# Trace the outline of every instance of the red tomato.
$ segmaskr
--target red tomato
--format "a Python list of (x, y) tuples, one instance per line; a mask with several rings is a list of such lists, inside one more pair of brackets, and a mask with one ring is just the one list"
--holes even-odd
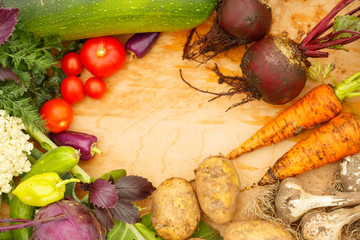
[(64, 100), (71, 104), (81, 101), (85, 96), (85, 90), (84, 85), (81, 80), (81, 79), (75, 76), (69, 76), (64, 79), (61, 84), (60, 89), (61, 90), (61, 94)]
[(105, 93), (107, 88), (106, 84), (101, 78), (93, 77), (91, 78), (89, 78), (85, 83), (85, 91), (88, 96), (94, 99), (100, 99)]
[(62, 70), (63, 70), (65, 74), (69, 75), (73, 75), (75, 76), (81, 73), (82, 69), (83, 69), (83, 65), (81, 61), (80, 56), (78, 53), (74, 52), (69, 52), (62, 58), (61, 63)]
[(117, 38), (111, 37), (96, 37), (87, 40), (82, 47), (80, 53), (80, 58), (86, 69), (96, 77), (103, 78), (111, 76), (121, 69), (125, 62), (126, 57), (126, 53), (125, 49), (123, 45)]
[(66, 100), (60, 99), (53, 99), (48, 101), (44, 104), (40, 110), (40, 115), (46, 122), (46, 124), (50, 132), (54, 133), (58, 133), (64, 131), (69, 128), (73, 120), (74, 116), (73, 110), (70, 104), (65, 101)]

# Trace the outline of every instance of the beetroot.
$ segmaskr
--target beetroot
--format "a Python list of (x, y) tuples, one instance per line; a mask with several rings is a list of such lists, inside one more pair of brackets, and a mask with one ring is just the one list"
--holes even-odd
[(287, 38), (270, 36), (261, 40), (254, 44), (245, 52), (240, 65), (244, 76), (247, 80), (259, 93), (264, 101), (271, 104), (283, 104), (288, 102), (295, 98), (298, 95), (305, 85), (307, 73), (307, 68), (303, 57), (296, 43)]
[(258, 0), (225, 0), (220, 6), (218, 12), (218, 20), (221, 27), (228, 33), (240, 40), (242, 39), (248, 42), (252, 42), (257, 41), (261, 39), (266, 36), (269, 32), (271, 27), (272, 16), (271, 9), (266, 1), (262, 0), (256, 1)]
[(195, 60), (201, 56), (204, 58), (203, 63), (214, 57), (220, 53), (236, 47), (256, 41), (266, 36), (270, 31), (272, 19), (272, 12), (266, 0), (224, 0), (219, 3), (216, 12), (217, 13), (211, 28), (206, 34), (199, 38), (194, 40), (194, 33), (197, 37), (196, 27), (189, 32), (188, 38), (183, 50), (183, 59)]
[(91, 240), (104, 239), (103, 234), (100, 230), (100, 225), (88, 207), (74, 200), (63, 200), (49, 205), (40, 209), (36, 215), (34, 220), (50, 218), (65, 214), (67, 218), (40, 224), (34, 226), (33, 231), (33, 240), (61, 240), (65, 239), (84, 240)]

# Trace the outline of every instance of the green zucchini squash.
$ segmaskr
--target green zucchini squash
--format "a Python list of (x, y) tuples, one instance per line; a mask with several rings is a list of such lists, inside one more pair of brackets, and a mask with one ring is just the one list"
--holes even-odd
[(99, 36), (114, 35), (130, 33), (175, 31), (189, 29), (197, 26), (209, 18), (214, 11), (219, 0), (110, 0), (1, 0), (3, 7), (14, 7), (19, 8), (19, 14), (21, 18), (26, 24), (27, 29), (33, 32), (40, 37), (57, 34), (64, 40), (71, 40), (82, 39)]
[[(24, 203), (15, 196), (14, 195), (10, 203), (10, 218), (34, 219), (35, 210), (35, 207), (31, 206), (28, 205)], [(26, 228), (14, 230), (11, 231), (12, 235), (13, 240), (28, 240), (31, 238), (32, 234), (32, 227), (28, 227)]]

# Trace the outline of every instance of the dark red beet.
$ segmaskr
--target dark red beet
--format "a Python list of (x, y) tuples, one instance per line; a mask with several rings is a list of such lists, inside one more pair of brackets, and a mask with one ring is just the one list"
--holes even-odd
[(270, 31), (272, 20), (272, 11), (268, 4), (265, 3), (265, 0), (224, 0), (219, 3), (217, 10), (217, 13), (211, 29), (204, 35), (199, 38), (195, 28), (189, 32), (188, 38), (183, 50), (183, 59), (196, 60), (201, 56), (205, 59), (199, 62), (204, 63), (220, 53), (228, 50), (260, 39), (266, 36)]
[(253, 0), (226, 0), (219, 8), (218, 13), (220, 26), (227, 32), (232, 35), (239, 39), (245, 39), (251, 42), (257, 41), (261, 39), (266, 36), (269, 32), (271, 27), (272, 18), (272, 14), (271, 9), (266, 2), (261, 0), (257, 1)]
[(248, 48), (243, 57), (240, 65), (244, 76), (245, 76), (248, 82), (256, 87), (260, 93), (264, 101), (271, 104), (283, 104), (288, 102), (295, 98), (301, 91), (305, 85), (307, 74), (307, 68), (305, 64), (305, 58), (302, 58), (302, 54), (295, 42), (287, 38), (270, 36), (259, 41)]

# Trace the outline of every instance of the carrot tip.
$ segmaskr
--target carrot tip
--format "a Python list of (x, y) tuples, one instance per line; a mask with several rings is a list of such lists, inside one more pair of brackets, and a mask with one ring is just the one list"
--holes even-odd
[(233, 151), (229, 153), (226, 157), (227, 158), (230, 160), (237, 158), (237, 157), (241, 155), (237, 152), (239, 151)]

